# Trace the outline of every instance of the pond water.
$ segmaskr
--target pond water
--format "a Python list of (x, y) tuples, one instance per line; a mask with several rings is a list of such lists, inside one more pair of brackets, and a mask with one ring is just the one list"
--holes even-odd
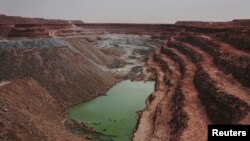
[(88, 102), (83, 103), (75, 106), (72, 106), (69, 110), (69, 114), (71, 118), (79, 122), (83, 122), (87, 126), (94, 129), (96, 133), (88, 134), (86, 135), (97, 141), (101, 140), (102, 141), (128, 141), (131, 137), (136, 124), (137, 119), (136, 112), (144, 108), (145, 106), (145, 101), (148, 96), (154, 91), (154, 82), (147, 82), (145, 83), (141, 81), (134, 81), (126, 80), (118, 83), (114, 86), (108, 91), (106, 96), (101, 96)]

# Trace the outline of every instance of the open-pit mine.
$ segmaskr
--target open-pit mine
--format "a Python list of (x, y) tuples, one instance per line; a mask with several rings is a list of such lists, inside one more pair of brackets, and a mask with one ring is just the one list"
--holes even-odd
[(39, 18), (29, 18), (0, 15), (0, 140), (7, 141), (76, 141), (80, 140), (113, 141), (207, 141), (207, 125), (212, 124), (250, 124), (250, 20), (234, 20), (230, 22), (192, 22), (180, 21), (173, 24), (89, 24), (76, 20), (72, 21), (64, 20), (51, 20)]

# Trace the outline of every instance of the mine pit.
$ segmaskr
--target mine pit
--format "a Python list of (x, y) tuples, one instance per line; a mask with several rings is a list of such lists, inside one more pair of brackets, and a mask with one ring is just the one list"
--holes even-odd
[(250, 124), (250, 59), (249, 48), (250, 34), (250, 20), (240, 20), (222, 23), (200, 22), (188, 22), (182, 21), (175, 24), (88, 24), (80, 21), (76, 22), (64, 20), (57, 20), (35, 19), (0, 15), (0, 36), (0, 110), (0, 140), (58, 140), (62, 141), (103, 140), (126, 141), (130, 140), (137, 141), (187, 141), (192, 140), (207, 141), (207, 124)]

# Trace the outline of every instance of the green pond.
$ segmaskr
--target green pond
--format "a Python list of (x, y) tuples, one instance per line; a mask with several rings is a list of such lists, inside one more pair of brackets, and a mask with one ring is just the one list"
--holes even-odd
[(144, 108), (145, 106), (145, 101), (148, 96), (154, 91), (154, 82), (147, 82), (145, 83), (141, 81), (134, 81), (126, 80), (118, 83), (114, 86), (106, 93), (108, 95), (98, 97), (90, 101), (74, 106), (69, 109), (69, 114), (71, 118), (79, 122), (83, 122), (87, 126), (94, 129), (97, 133), (86, 134), (91, 138), (96, 141), (128, 141), (131, 137), (134, 129), (136, 125), (137, 117), (136, 112)]

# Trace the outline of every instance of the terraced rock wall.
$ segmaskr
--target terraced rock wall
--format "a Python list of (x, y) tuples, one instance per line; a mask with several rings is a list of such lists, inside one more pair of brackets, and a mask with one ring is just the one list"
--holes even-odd
[[(154, 69), (157, 75), (156, 84), (156, 91), (152, 94), (153, 98), (140, 115), (139, 119), (139, 123), (134, 134), (133, 140), (137, 141), (141, 138), (149, 141), (154, 140), (207, 140), (207, 124), (250, 124), (250, 103), (249, 62), (249, 52), (240, 49), (232, 44), (228, 44), (222, 41), (213, 34), (218, 34), (218, 30), (214, 32), (198, 30), (194, 32), (189, 29), (173, 36), (169, 36), (164, 45), (152, 55), (153, 59), (149, 62)], [(143, 124), (152, 130), (147, 130)], [(226, 32), (221, 28), (219, 32)]]

